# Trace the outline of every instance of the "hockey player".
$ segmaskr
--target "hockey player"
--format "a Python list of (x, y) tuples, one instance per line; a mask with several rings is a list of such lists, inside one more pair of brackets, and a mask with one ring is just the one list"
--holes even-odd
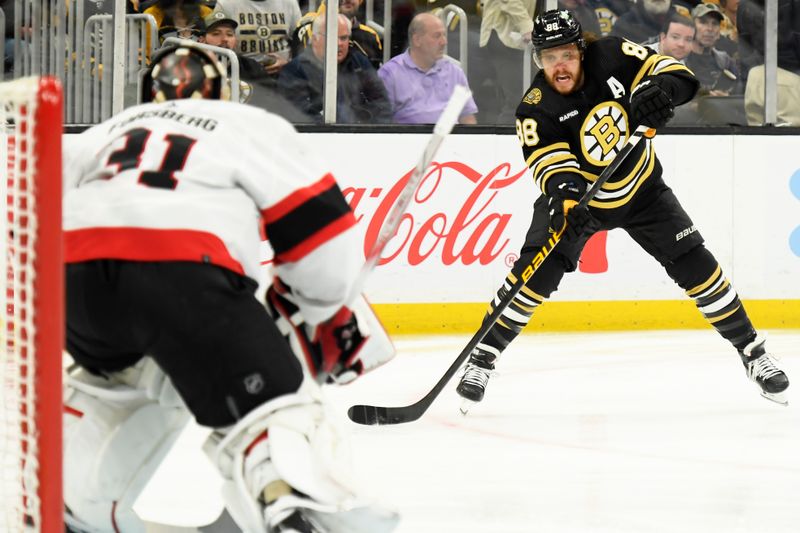
[(64, 215), (67, 304), (67, 347), (76, 364), (67, 377), (65, 396), (65, 501), (69, 528), (83, 532), (143, 532), (144, 526), (131, 507), (190, 416), (213, 431), (204, 447), (225, 480), (223, 498), (230, 515), (244, 532), (389, 531), (397, 516), (367, 505), (352, 478), (345, 437), (328, 414), (315, 381), (305, 378), (300, 363), (266, 309), (254, 296), (260, 269), (260, 230), (265, 232), (274, 250), (279, 289), (271, 289), (273, 303), (294, 305), (303, 316), (320, 374), (363, 370), (359, 352), (367, 335), (358, 316), (344, 304), (363, 262), (353, 216), (332, 175), (324, 170), (287, 121), (256, 108), (224, 100), (225, 73), (215, 59), (190, 42), (158, 52), (143, 81), (143, 102), (86, 131), (66, 149)]
[(621, 228), (662, 265), (670, 277), (693, 299), (705, 319), (737, 349), (749, 378), (759, 385), (763, 397), (785, 404), (784, 393), (790, 382), (765, 347), (764, 338), (756, 333), (743, 306), (713, 255), (705, 248), (702, 236), (662, 178), (662, 170), (651, 139), (643, 139), (585, 209), (570, 209), (613, 157), (636, 125), (661, 128), (672, 118), (674, 107), (692, 99), (699, 86), (693, 74), (680, 62), (622, 38), (608, 37), (586, 44), (579, 24), (568, 10), (551, 10), (535, 18), (532, 42), (536, 60), (541, 69), (517, 109), (516, 129), (523, 154), (543, 195), (535, 201), (533, 219), (520, 255), (492, 304), (500, 299), (550, 237), (550, 232), (567, 224), (562, 240), (520, 291), (470, 356), (456, 391), (469, 402), (481, 401), (498, 356), (528, 323), (535, 309), (556, 290), (565, 272), (574, 271), (582, 249), (591, 234), (601, 229)]

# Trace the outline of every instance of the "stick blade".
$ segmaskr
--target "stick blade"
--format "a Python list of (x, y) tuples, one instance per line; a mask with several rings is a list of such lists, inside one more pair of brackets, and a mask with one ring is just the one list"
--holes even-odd
[(351, 421), (363, 425), (392, 425), (405, 423), (413, 421), (419, 418), (423, 411), (416, 409), (416, 405), (405, 407), (384, 407), (365, 405), (353, 405), (348, 410), (347, 414)]

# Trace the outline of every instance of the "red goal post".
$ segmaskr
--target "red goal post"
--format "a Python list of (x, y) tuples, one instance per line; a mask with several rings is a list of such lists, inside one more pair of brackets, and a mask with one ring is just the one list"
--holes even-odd
[(11, 532), (63, 533), (62, 458), (62, 353), (64, 343), (64, 313), (61, 208), (62, 89), (59, 80), (49, 77), (30, 77), (0, 84), (0, 110), (3, 126), (0, 136), (0, 160), (2, 197), (5, 201), (5, 213), (0, 222), (3, 250), (0, 260), (2, 311), (0, 320), (0, 531)]

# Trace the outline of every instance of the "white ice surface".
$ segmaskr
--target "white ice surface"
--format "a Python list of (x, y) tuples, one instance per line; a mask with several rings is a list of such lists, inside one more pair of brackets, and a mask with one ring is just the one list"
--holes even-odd
[[(789, 408), (761, 399), (756, 386), (747, 380), (737, 354), (711, 330), (691, 331), (523, 335), (504, 354), (483, 400), (465, 417), (459, 414), (460, 400), (454, 392), (455, 378), (420, 421), (398, 426), (364, 427), (350, 423), (359, 472), (380, 500), (395, 507), (403, 515), (397, 533), (557, 532), (624, 533), (800, 532), (800, 331), (771, 331), (767, 344), (796, 382)], [(467, 342), (467, 336), (396, 338), (397, 359), (346, 387), (325, 389), (343, 417), (351, 404), (404, 405), (418, 401), (434, 384)], [(198, 446), (204, 431), (192, 425), (139, 501), (136, 508), (147, 520), (189, 525), (213, 521), (222, 506), (216, 492), (220, 481)]]

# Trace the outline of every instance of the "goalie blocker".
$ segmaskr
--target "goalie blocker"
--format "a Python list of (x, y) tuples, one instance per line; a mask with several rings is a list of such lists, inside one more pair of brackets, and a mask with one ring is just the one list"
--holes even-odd
[(363, 296), (359, 296), (350, 307), (344, 306), (330, 319), (322, 324), (312, 325), (303, 316), (290, 288), (276, 276), (266, 293), (266, 306), (281, 333), (298, 356), (306, 371), (319, 383), (348, 384), (362, 374), (368, 372), (392, 359), (396, 353), (395, 347), (373, 309)]

